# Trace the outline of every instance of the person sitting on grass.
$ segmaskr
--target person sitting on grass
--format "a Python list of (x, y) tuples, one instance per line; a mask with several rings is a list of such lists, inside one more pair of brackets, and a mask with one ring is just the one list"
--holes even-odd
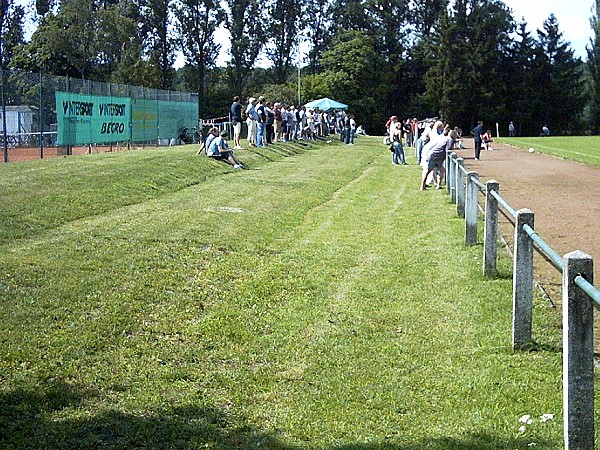
[(244, 169), (243, 165), (236, 160), (234, 156), (233, 152), (229, 147), (226, 140), (228, 136), (227, 132), (223, 131), (219, 136), (212, 140), (209, 147), (207, 149), (207, 156), (219, 160), (224, 161), (233, 166), (234, 169)]
[(219, 135), (219, 129), (216, 127), (212, 127), (209, 131), (206, 137), (203, 141), (200, 147), (197, 152), (197, 155), (200, 155), (203, 151), (207, 152), (208, 148), (209, 148), (212, 141), (213, 140)]

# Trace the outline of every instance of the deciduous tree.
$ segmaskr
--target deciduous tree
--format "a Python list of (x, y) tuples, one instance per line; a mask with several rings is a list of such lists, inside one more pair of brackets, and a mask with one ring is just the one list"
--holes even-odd
[(227, 18), (225, 24), (231, 36), (231, 59), (229, 66), (234, 89), (237, 95), (242, 95), (248, 75), (266, 41), (266, 34), (262, 4), (259, 0), (227, 0), (228, 8)]
[(266, 52), (268, 59), (273, 63), (273, 70), (274, 80), (276, 84), (281, 84), (285, 83), (290, 73), (290, 68), (292, 64), (297, 35), (302, 28), (301, 16), (303, 5), (302, 1), (294, 0), (271, 0), (267, 7), (268, 11), (269, 22), (266, 24), (269, 41), (269, 45)]
[(179, 31), (179, 43), (187, 64), (192, 69), (187, 71), (189, 78), (185, 81), (198, 93), (199, 103), (199, 109), (202, 113), (203, 100), (206, 94), (206, 79), (208, 71), (214, 67), (220, 48), (214, 41), (214, 32), (224, 19), (224, 12), (216, 0), (182, 0), (174, 9), (177, 20), (177, 27)]
[(4, 68), (9, 66), (13, 57), (14, 53), (18, 46), (24, 43), (23, 25), (24, 11), (23, 7), (15, 4), (13, 0), (0, 0), (0, 67)]

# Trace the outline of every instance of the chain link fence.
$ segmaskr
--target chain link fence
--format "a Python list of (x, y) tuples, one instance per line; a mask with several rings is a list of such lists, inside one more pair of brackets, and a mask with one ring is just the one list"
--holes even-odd
[[(198, 94), (187, 92), (153, 89), (137, 86), (101, 82), (0, 68), (1, 107), (0, 114), (0, 147), (4, 162), (125, 149), (193, 142), (197, 136), (196, 129), (198, 122)], [(128, 123), (124, 134), (115, 139), (109, 136), (102, 140), (79, 138), (76, 143), (64, 143), (60, 136), (66, 122), (61, 116), (57, 93), (69, 93), (74, 96), (88, 96), (101, 103), (105, 99), (131, 102), (133, 110), (128, 117)]]

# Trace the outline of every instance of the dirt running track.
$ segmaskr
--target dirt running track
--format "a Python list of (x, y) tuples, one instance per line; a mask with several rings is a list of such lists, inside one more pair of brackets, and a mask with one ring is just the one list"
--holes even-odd
[[(545, 242), (561, 256), (575, 250), (580, 250), (591, 255), (594, 259), (594, 286), (600, 286), (600, 169), (542, 154), (495, 143), (493, 151), (482, 151), (480, 161), (475, 161), (472, 141), (467, 143), (468, 149), (458, 150), (457, 154), (464, 158), (467, 169), (480, 173), (480, 181), (484, 183), (492, 178), (499, 182), (501, 196), (516, 210), (527, 208), (534, 212), (535, 229)], [(538, 254), (534, 264), (535, 278), (544, 288), (554, 303), (559, 305), (561, 298), (561, 274)], [(500, 227), (502, 234), (512, 246), (514, 230), (506, 218), (501, 216), (501, 223)]]

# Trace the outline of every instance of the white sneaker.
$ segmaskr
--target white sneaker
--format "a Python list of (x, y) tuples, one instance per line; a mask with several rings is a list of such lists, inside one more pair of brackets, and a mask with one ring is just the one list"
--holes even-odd
[(243, 167), (241, 165), (237, 164), (232, 167), (235, 169), (243, 169)]

